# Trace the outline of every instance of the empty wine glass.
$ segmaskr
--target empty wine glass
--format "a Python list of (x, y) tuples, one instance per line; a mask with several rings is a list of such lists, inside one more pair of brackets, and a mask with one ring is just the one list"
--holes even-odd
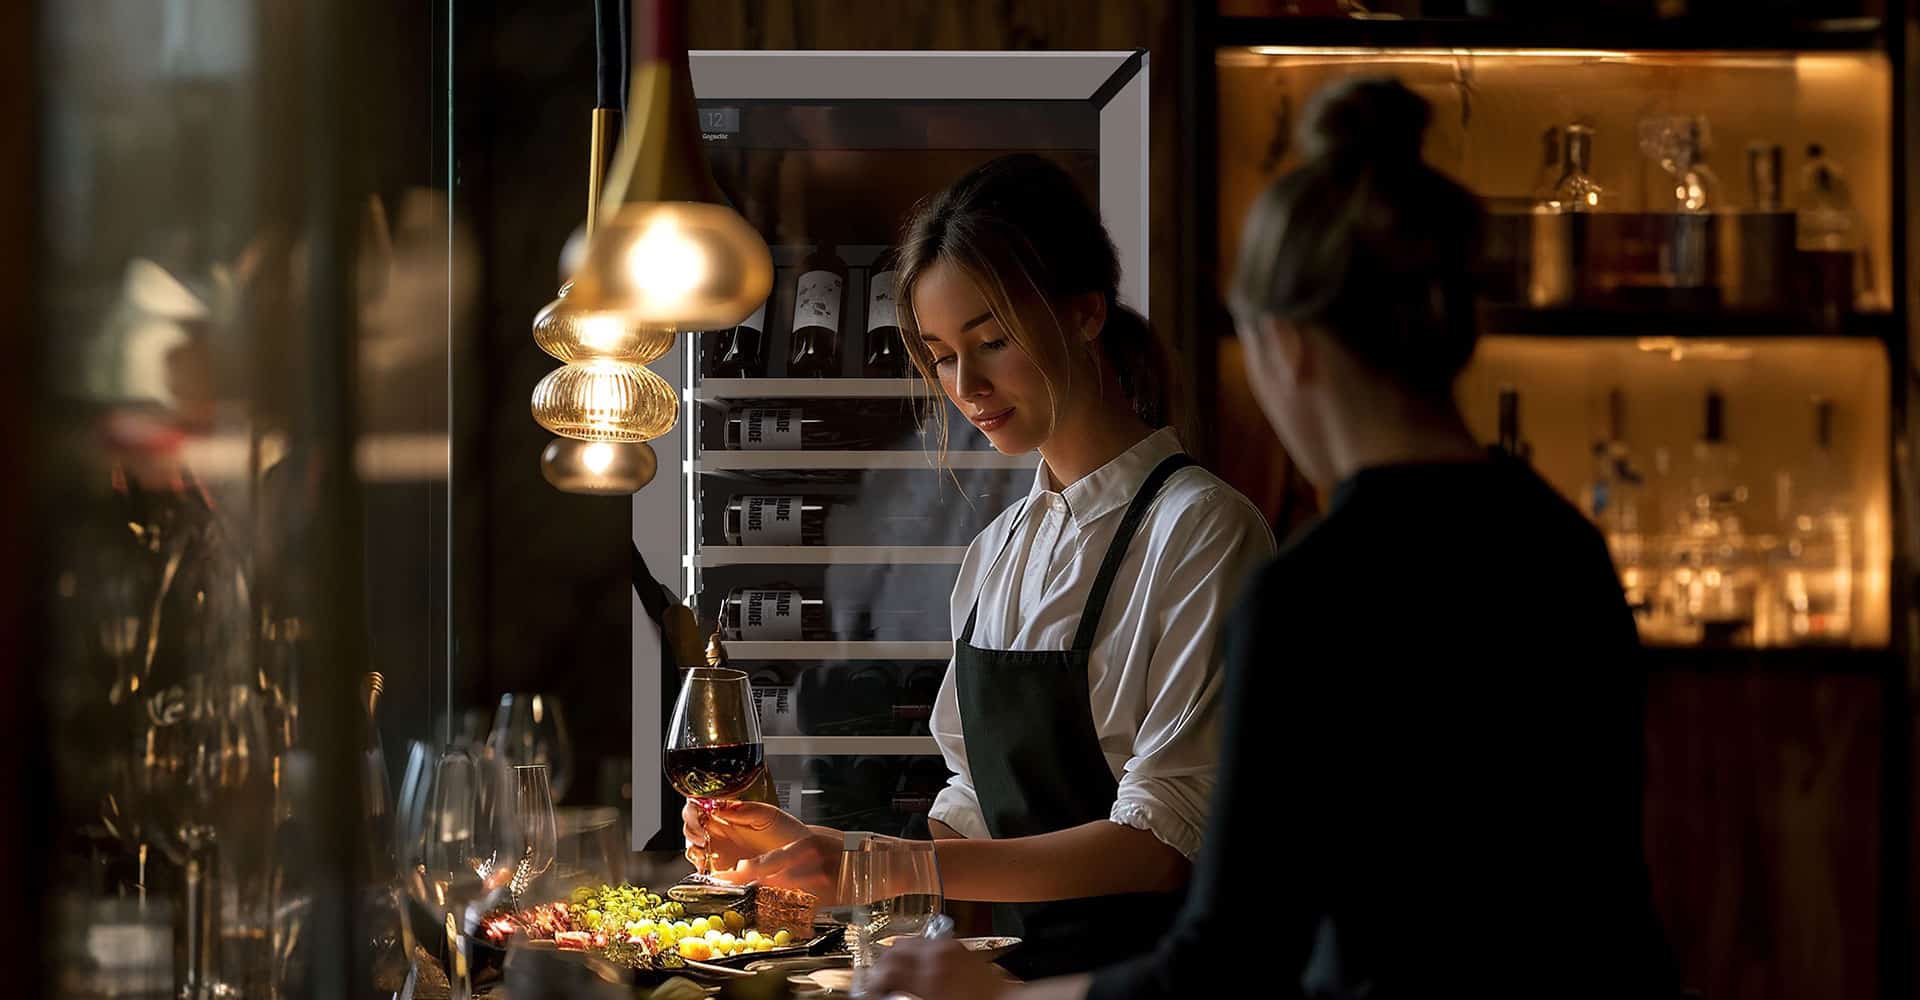
[(221, 977), (217, 846), (224, 837), (243, 844), (263, 836), (272, 815), (273, 791), (265, 719), (250, 687), (196, 674), (149, 696), (135, 740), (139, 751), (132, 757), (131, 788), (144, 816), (143, 826), (185, 871), (184, 963), (176, 994), (186, 1000), (231, 996), (235, 991)]
[(512, 765), (544, 764), (549, 767), (549, 780), (554, 799), (563, 802), (573, 776), (574, 755), (570, 737), (559, 701), (551, 694), (516, 692), (502, 695), (488, 739), (488, 746)]
[[(674, 789), (700, 806), (703, 818), (711, 811), (715, 800), (732, 798), (752, 787), (764, 774), (764, 745), (747, 673), (731, 669), (702, 667), (687, 671), (668, 726), (664, 757), (665, 774)], [(711, 851), (704, 853), (700, 867), (702, 874), (712, 871)]]
[(577, 885), (620, 884), (626, 880), (628, 850), (624, 827), (620, 823), (620, 811), (612, 807), (556, 808), (557, 845), (554, 877), (560, 880), (562, 892)]
[(545, 765), (536, 764), (514, 766), (517, 815), (522, 833), (521, 853), (509, 886), (517, 910), (533, 883), (553, 867), (557, 851), (557, 828), (552, 795), (549, 785), (549, 768)]
[(410, 826), (402, 832), (399, 848), (406, 870), (405, 882), (411, 897), (442, 915), (447, 943), (447, 970), (452, 1000), (472, 1000), (471, 956), (467, 933), (508, 889), (524, 851), (524, 830), (517, 818), (515, 789), (503, 764), (456, 747), (441, 751), (430, 772), (408, 774), (407, 791), (410, 798), (400, 814)]
[(943, 889), (933, 842), (873, 836), (864, 846), (869, 856), (872, 907), (875, 912), (873, 935), (876, 941), (922, 933), (931, 921), (943, 911)]

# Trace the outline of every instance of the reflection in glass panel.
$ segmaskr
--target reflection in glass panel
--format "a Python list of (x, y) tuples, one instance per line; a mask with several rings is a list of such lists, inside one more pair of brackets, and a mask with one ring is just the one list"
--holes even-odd
[(391, 835), (397, 750), (429, 734), (428, 697), (446, 687), (444, 655), (447, 364), (471, 255), (416, 138), (432, 131), (432, 88), (386, 76), (398, 64), (430, 64), (433, 10), (345, 4), (298, 10), (260, 0), (38, 4), (39, 229), (33, 261), (40, 347), (37, 547), (50, 808), (53, 961), (60, 995), (393, 995), (414, 975)]

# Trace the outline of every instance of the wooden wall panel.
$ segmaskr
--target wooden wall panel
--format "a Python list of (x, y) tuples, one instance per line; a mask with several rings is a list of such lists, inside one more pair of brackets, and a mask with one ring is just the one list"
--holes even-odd
[(1689, 985), (1710, 998), (1777, 1000), (1817, 996), (1834, 1000), (1865, 1000), (1877, 994), (1882, 716), (1880, 679), (1873, 676), (1746, 672), (1706, 673), (1682, 671), (1657, 674), (1649, 689), (1646, 842), (1657, 906)]

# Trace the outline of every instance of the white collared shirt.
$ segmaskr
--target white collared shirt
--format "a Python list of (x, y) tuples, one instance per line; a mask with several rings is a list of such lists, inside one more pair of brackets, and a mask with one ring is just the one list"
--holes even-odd
[[(1109, 819), (1147, 831), (1191, 859), (1200, 848), (1217, 766), (1221, 669), (1217, 637), (1244, 580), (1275, 551), (1265, 517), (1244, 497), (1203, 468), (1189, 467), (1174, 473), (1149, 507), (1119, 568), (1094, 639), (1089, 668), (1089, 701), (1099, 742), (1119, 787)], [(1181, 448), (1172, 429), (1161, 429), (1063, 491), (1051, 491), (1043, 463), (1027, 500), (1012, 506), (974, 539), (961, 565), (951, 603), (952, 632), (958, 639), (978, 595), (979, 612), (971, 644), (981, 649), (1061, 651), (1070, 647), (1095, 577), (1127, 507), (1152, 469)], [(990, 838), (971, 777), (951, 661), (931, 716), (931, 730), (953, 774), (929, 814), (970, 838)]]

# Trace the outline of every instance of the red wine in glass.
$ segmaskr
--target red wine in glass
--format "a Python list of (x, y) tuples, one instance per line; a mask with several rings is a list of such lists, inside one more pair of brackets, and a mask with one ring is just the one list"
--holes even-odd
[[(764, 747), (748, 674), (735, 670), (709, 667), (687, 670), (669, 724), (664, 748), (664, 769), (671, 786), (709, 813), (716, 799), (734, 798), (752, 787), (765, 771)], [(711, 873), (711, 852), (701, 859), (701, 873)]]

